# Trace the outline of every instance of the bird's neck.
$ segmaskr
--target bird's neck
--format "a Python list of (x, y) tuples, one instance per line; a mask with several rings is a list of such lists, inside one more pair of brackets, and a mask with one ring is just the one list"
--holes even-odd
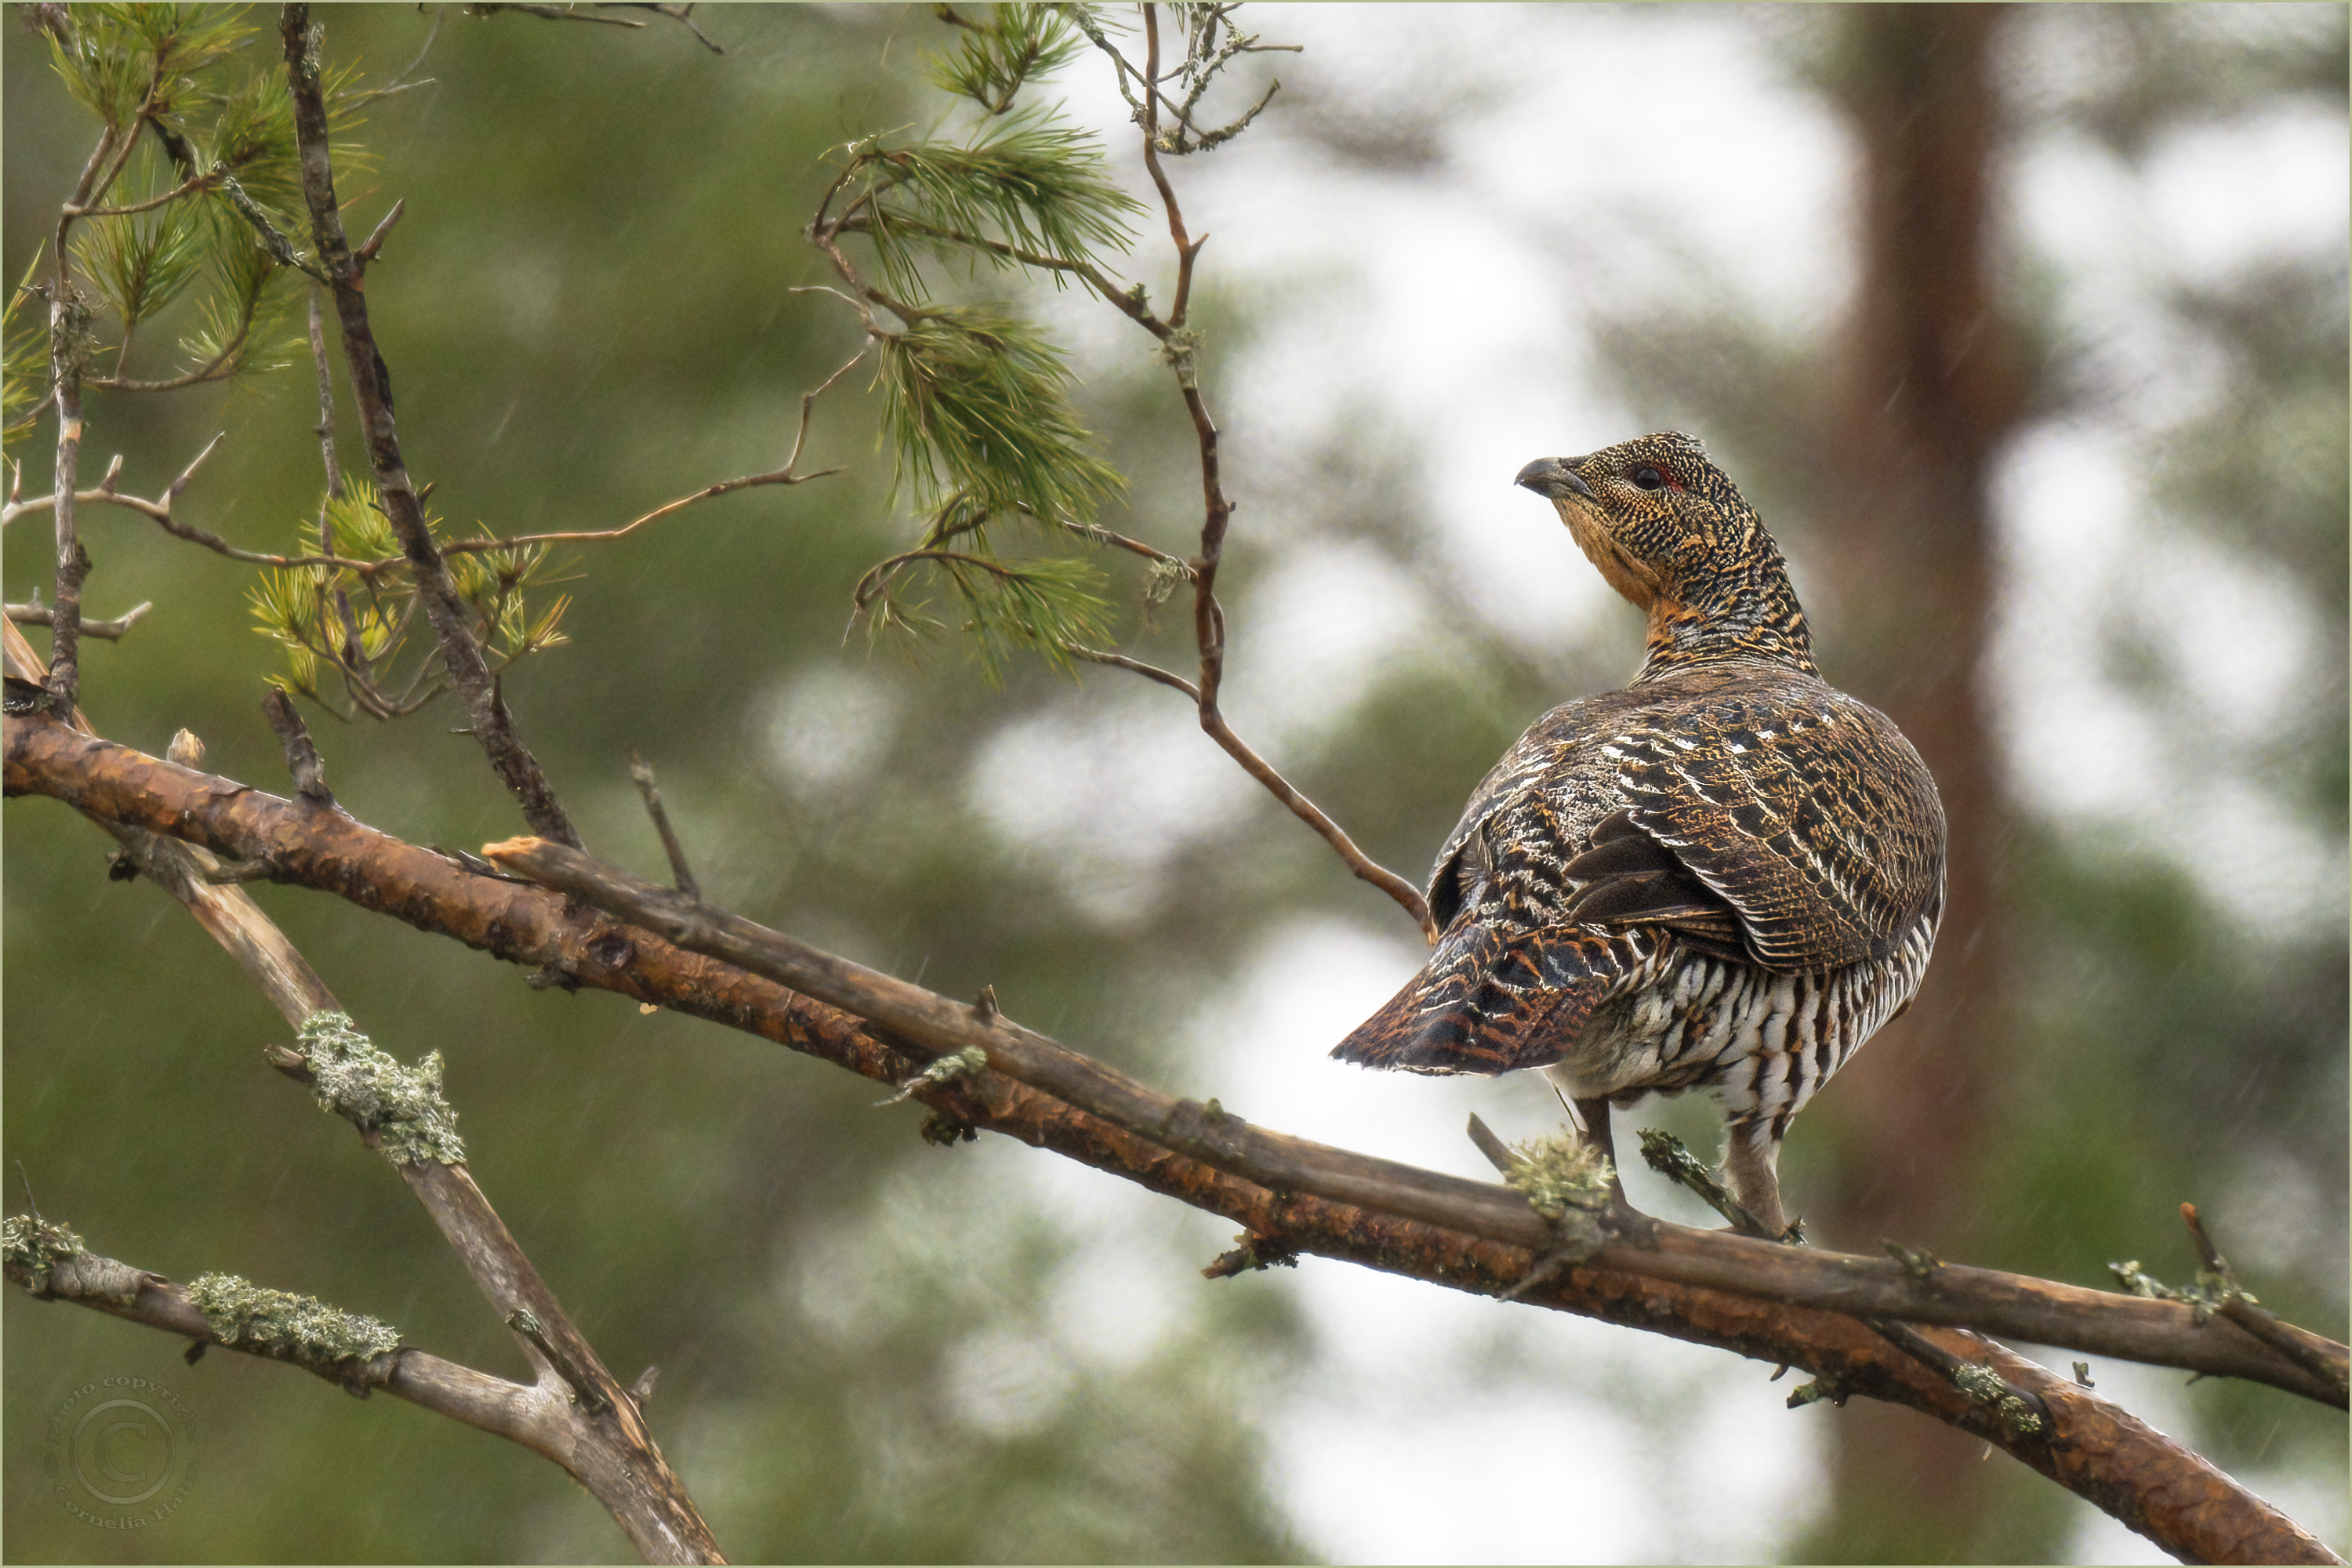
[(1649, 606), (1645, 663), (1636, 681), (1656, 679), (1696, 664), (1729, 660), (1759, 661), (1780, 665), (1817, 678), (1807, 620), (1775, 551), (1771, 559), (1759, 559), (1708, 578), (1681, 585), (1679, 593), (1659, 595)]

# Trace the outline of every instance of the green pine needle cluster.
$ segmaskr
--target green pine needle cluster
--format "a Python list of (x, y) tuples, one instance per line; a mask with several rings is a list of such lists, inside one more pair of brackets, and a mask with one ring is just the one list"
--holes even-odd
[[(349, 480), (344, 497), (324, 499), (319, 515), (297, 529), (297, 556), (330, 556), (355, 565), (313, 563), (265, 571), (248, 596), (258, 632), (281, 646), (287, 658), (286, 689), (328, 706), (320, 682), (331, 671), (354, 710), (386, 719), (415, 711), (445, 688), (446, 677), (429, 636), (419, 652), (411, 647), (420, 613), (414, 575), (372, 485)], [(459, 593), (471, 613), (471, 628), (497, 669), (567, 640), (560, 627), (570, 596), (540, 595), (551, 580), (548, 547), (541, 544), (451, 553), (446, 559)], [(442, 520), (428, 513), (425, 524), (438, 535)]]
[(991, 513), (1024, 510), (1040, 520), (1091, 521), (1100, 500), (1120, 489), (1124, 480), (1099, 455), (1067, 396), (1073, 379), (1062, 353), (1033, 324), (992, 306), (965, 306), (924, 311), (905, 331), (880, 337), (877, 383), (884, 394), (884, 429), (898, 453), (900, 479), (924, 507), (936, 506), (949, 494), (962, 494)]
[[(101, 126), (96, 167), (106, 173), (87, 216), (72, 219), (68, 255), (78, 287), (89, 290), (98, 312), (89, 350), (73, 365), (100, 385), (137, 391), (223, 380), (246, 370), (278, 368), (256, 357), (258, 344), (290, 352), (299, 339), (272, 340), (288, 296), (284, 268), (259, 229), (275, 229), (281, 251), (307, 230), (291, 98), (273, 49), (252, 47), (264, 36), (242, 6), (154, 5), (75, 5), (44, 29), (52, 65), (73, 100)], [(36, 342), (16, 297), (10, 300), (0, 438), (12, 443), (30, 429), (30, 413), (50, 381), (47, 342)], [(131, 363), (142, 326), (167, 314), (177, 319), (176, 363), (140, 371)], [(356, 69), (341, 68), (324, 84), (339, 129), (356, 124)], [(361, 148), (337, 143), (336, 163), (345, 170), (366, 160)]]
[[(1013, 5), (935, 13), (959, 31), (954, 47), (929, 61), (931, 80), (978, 106), (986, 117), (968, 138), (891, 145), (879, 136), (849, 145), (841, 176), (812, 231), (823, 238), (860, 234), (872, 245), (877, 298), (905, 324), (901, 331), (873, 328), (885, 438), (895, 455), (898, 488), (929, 517), (917, 548), (877, 564), (858, 584), (855, 605), (873, 633), (924, 635), (956, 624), (992, 679), (1014, 649), (1035, 650), (1058, 667), (1071, 668), (1070, 647), (1107, 638), (1110, 607), (1101, 570), (1070, 550), (1124, 482), (1076, 412), (1067, 356), (1034, 324), (995, 302), (935, 303), (936, 268), (1029, 270), (1055, 279), (1100, 275), (1104, 258), (1129, 250), (1142, 205), (1112, 180), (1098, 140), (1052, 112), (1014, 107), (1022, 88), (1074, 59), (1087, 45), (1063, 7)], [(997, 553), (990, 524), (1019, 525), (1035, 548), (1014, 558)]]
[(859, 144), (851, 155), (851, 172), (861, 192), (845, 232), (864, 233), (873, 242), (886, 290), (912, 305), (923, 304), (929, 293), (919, 263), (921, 253), (955, 260), (983, 260), (1001, 269), (1021, 264), (1023, 257), (1069, 262), (1094, 260), (1106, 252), (1126, 253), (1136, 237), (1129, 221), (1142, 206), (1111, 180), (1099, 142), (1091, 133), (1047, 116), (1025, 111), (985, 130), (968, 145), (938, 142), (892, 148), (875, 142)]
[(936, 7), (940, 18), (962, 29), (958, 47), (951, 54), (931, 57), (927, 62), (929, 79), (940, 89), (974, 100), (993, 115), (1009, 111), (1018, 92), (1032, 76), (1045, 76), (1064, 66), (1086, 47), (1086, 42), (1060, 6), (1029, 4), (1003, 4), (985, 6), (980, 22), (964, 17), (949, 5)]
[(32, 431), (37, 420), (35, 412), (48, 390), (51, 375), (47, 312), (34, 288), (43, 258), (37, 249), (19, 284), (0, 303), (0, 448), (13, 448), (16, 441)]
[(1057, 668), (1072, 669), (1071, 647), (1097, 644), (1107, 637), (1110, 609), (1103, 573), (1087, 558), (1038, 553), (1009, 559), (997, 554), (988, 539), (991, 513), (960, 494), (937, 511), (916, 549), (887, 559), (865, 574), (853, 595), (856, 613), (866, 616), (872, 638), (898, 633), (916, 642), (948, 628), (948, 622), (931, 611), (934, 593), (943, 593), (988, 680), (1000, 682), (1007, 657), (1020, 648), (1038, 653)]
[(227, 59), (257, 34), (245, 7), (198, 5), (104, 4), (71, 7), (71, 43), (50, 35), (53, 62), (72, 98), (114, 132), (129, 131), (141, 118), (172, 111), (180, 99), (203, 91), (195, 79), (209, 68)]

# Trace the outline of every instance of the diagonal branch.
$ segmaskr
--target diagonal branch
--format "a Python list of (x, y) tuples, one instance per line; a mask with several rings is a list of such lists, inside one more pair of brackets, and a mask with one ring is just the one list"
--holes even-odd
[[(2319, 1378), (2223, 1318), (2195, 1325), (2189, 1308), (1948, 1264), (1922, 1281), (1891, 1259), (1845, 1258), (1650, 1222), (1527, 1295), (1530, 1301), (1801, 1367), (1844, 1390), (1905, 1404), (1984, 1437), (2181, 1555), (2209, 1560), (2331, 1562), (2320, 1543), (2193, 1455), (2081, 1389), (1997, 1348), (1923, 1329), (1958, 1359), (1979, 1358), (2003, 1380), (2043, 1402), (2057, 1429), (2053, 1441), (2020, 1436), (1952, 1383), (1857, 1322), (1855, 1313), (1944, 1325), (2263, 1381), (2319, 1400), (2332, 1396)], [(452, 858), (404, 845), (337, 814), (316, 811), (79, 734), (38, 715), (7, 720), (5, 788), (60, 797), (96, 820), (171, 831), (236, 859), (268, 855), (277, 879), (318, 888), (526, 966), (556, 965), (571, 981), (744, 1029), (896, 1087), (924, 1073), (937, 1053), (748, 972), (576, 910), (554, 892), (480, 876)], [(1166, 1137), (1189, 1137), (1218, 1158), (1264, 1137), (1279, 1158), (1262, 1183), (1131, 1132), (1055, 1095), (992, 1071), (916, 1089), (948, 1127), (989, 1127), (1236, 1220), (1268, 1245), (1358, 1262), (1459, 1289), (1499, 1293), (1526, 1278), (1552, 1237), (1515, 1193), (1272, 1135), (1182, 1101)], [(1312, 1194), (1300, 1183), (1338, 1179), (1401, 1194), (1418, 1209), (1456, 1197), (1446, 1224)], [(919, 991), (925, 1017), (974, 1024), (973, 1011)], [(992, 1020), (984, 1037), (992, 1048), (1009, 1027)], [(2340, 1364), (2343, 1347), (2309, 1338)]]
[[(782, 990), (639, 931), (600, 950), (594, 939), (622, 929), (573, 911), (554, 892), (479, 875), (447, 856), (404, 844), (336, 812), (320, 812), (33, 717), (6, 721), (5, 788), (58, 797), (102, 824), (174, 834), (231, 859), (267, 858), (275, 879), (330, 891), (376, 911), (529, 966), (555, 965), (575, 983), (694, 1012), (835, 1058), (895, 1086), (950, 1048), (998, 1043), (1001, 1029), (974, 1034), (969, 1008), (913, 987), (904, 988), (940, 1044), (919, 1050), (880, 1042), (845, 1015), (802, 997), (778, 1005)], [(1612, 1245), (1600, 1259), (1655, 1279), (1742, 1292), (1797, 1305), (1955, 1326), (2106, 1355), (2259, 1381), (2326, 1403), (2337, 1398), (2322, 1380), (2222, 1318), (2197, 1325), (2190, 1307), (1948, 1263), (1918, 1273), (1892, 1258), (1851, 1257), (1651, 1222), (1655, 1230)], [(1509, 1246), (1543, 1245), (1549, 1234), (1508, 1189), (1360, 1156), (1222, 1121), (1215, 1146), (1241, 1137), (1278, 1163), (1285, 1180), (1313, 1180), (1318, 1170), (1418, 1194), (1407, 1200), (1454, 1228)], [(1134, 1103), (1163, 1132), (1177, 1102), (1162, 1096)], [(2345, 1347), (2294, 1329), (2304, 1343), (2343, 1366)], [(1087, 1075), (1109, 1074), (1124, 1094), (1157, 1095), (1088, 1061)], [(675, 897), (644, 883), (647, 898)]]
[(446, 553), (511, 549), (546, 542), (593, 542), (618, 539), (697, 502), (743, 489), (769, 486), (792, 486), (844, 471), (836, 468), (803, 474), (797, 467), (808, 436), (814, 403), (864, 357), (871, 347), (869, 341), (817, 386), (803, 395), (794, 441), (784, 464), (775, 470), (715, 482), (697, 491), (667, 503), (622, 526), (609, 530), (537, 533), (505, 538), (457, 541), (443, 546)]

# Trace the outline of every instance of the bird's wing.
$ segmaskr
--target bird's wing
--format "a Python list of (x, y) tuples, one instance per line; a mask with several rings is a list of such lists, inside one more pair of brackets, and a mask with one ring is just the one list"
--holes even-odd
[(1436, 858), (1427, 892), (1433, 914), (1441, 927), (1450, 926), (1463, 908), (1475, 901), (1474, 892), (1480, 879), (1479, 847), (1475, 837), (1499, 810), (1545, 795), (1561, 796), (1566, 773), (1591, 774), (1590, 784), (1605, 788), (1605, 782), (1589, 760), (1578, 763), (1612, 716), (1629, 706), (1622, 691), (1574, 700), (1546, 713), (1500, 758), (1474, 791), (1454, 831)]
[(1601, 820), (1592, 830), (1589, 848), (1564, 862), (1563, 873), (1576, 887), (1563, 911), (1570, 921), (1621, 927), (1660, 925), (1681, 934), (1687, 947), (1727, 959), (1745, 959), (1744, 934), (1737, 910), (1636, 823), (1630, 809), (1621, 808)]
[[(1894, 952), (1916, 918), (1941, 901), (1945, 819), (1932, 779), (1911, 746), (1885, 716), (1822, 685), (1720, 691), (1649, 716), (1602, 742), (1629, 823), (1732, 911), (1752, 961), (1774, 971), (1822, 971)], [(1669, 911), (1685, 890), (1669, 872), (1607, 898), (1608, 916), (1580, 904), (1577, 918), (1618, 921), (1643, 906), (1639, 889)], [(1583, 862), (1609, 848), (1597, 836)]]

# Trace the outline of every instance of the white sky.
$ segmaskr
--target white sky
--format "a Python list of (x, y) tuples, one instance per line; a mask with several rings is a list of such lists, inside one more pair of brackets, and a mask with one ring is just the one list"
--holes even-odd
[[(1280, 299), (1220, 413), (1240, 531), (1267, 522), (1265, 476), (1370, 401), (1391, 428), (1412, 431), (1423, 507), (1444, 527), (1471, 603), (1530, 647), (1558, 643), (1609, 604), (1570, 542), (1508, 482), (1529, 457), (1601, 446), (1633, 432), (1592, 367), (1580, 306), (1684, 286), (1695, 263), (1791, 327), (1831, 323), (1852, 278), (1843, 237), (1851, 154), (1822, 101), (1788, 82), (1750, 16), (1717, 9), (1265, 5), (1244, 15), (1266, 40), (1308, 45), (1274, 68), (1303, 93), (1374, 105), (1409, 100), (1418, 83), (1475, 79), (1477, 109), (1444, 129), (1450, 165), (1430, 180), (1339, 170), (1279, 132), (1283, 100), (1237, 144), (1172, 165), (1207, 275)], [(2081, 595), (2162, 608), (2216, 737), (2253, 733), (2294, 699), (2325, 604), (2151, 521), (2135, 479), (2135, 442), (2195, 406), (2200, 371), (2151, 328), (2160, 290), (2283, 254), (2344, 253), (2351, 174), (2343, 115), (2301, 110), (2176, 137), (2138, 174), (2078, 137), (2039, 141), (2014, 160), (2012, 221), (2027, 244), (2066, 268), (2065, 310), (2116, 384), (2102, 415), (2030, 432), (1997, 478), (2005, 592), (1991, 673), (2020, 797), (2053, 817), (2112, 824), (2141, 844), (2228, 843), (2189, 867), (2250, 923), (2343, 918), (2347, 870), (2340, 844), (2316, 839), (2261, 786), (2171, 742), (2103, 677)], [(1315, 1372), (1271, 1427), (1280, 1492), (1308, 1542), (1338, 1562), (1767, 1560), (1801, 1528), (1823, 1411), (1788, 1412), (1761, 1369), (1720, 1353), (1307, 1260), (1294, 1283), (1318, 1347)], [(1539, 1085), (1370, 1075), (1327, 1063), (1322, 1054), (1420, 963), (1420, 946), (1376, 910), (1361, 924), (1304, 923), (1273, 940), (1255, 978), (1200, 1021), (1201, 1078), (1255, 1122), (1468, 1174), (1486, 1173), (1460, 1129), (1474, 1106), (1509, 1138), (1534, 1134), (1558, 1116)], [(1097, 680), (1069, 710), (1008, 731), (972, 777), (973, 798), (1006, 838), (1068, 859), (1070, 890), (1108, 921), (1139, 915), (1169, 854), (1251, 805), (1250, 787), (1165, 691)], [(1383, 643), (1421, 612), (1411, 584), (1328, 542), (1287, 555), (1249, 601), (1235, 605), (1228, 711), (1271, 756), (1371, 680)], [(1617, 1412), (1610, 1394), (1633, 1384), (1687, 1402), (1670, 1452)], [(2078, 1561), (2165, 1562), (2154, 1548), (2083, 1504)], [(1133, 353), (1122, 322), (1075, 294), (1053, 309), (1087, 353)], [(1064, 75), (1078, 119), (1122, 130), (1125, 110), (1090, 58)], [(2116, 1370), (2129, 1405), (2163, 1422), (2186, 1416), (2170, 1381)], [(2302, 1496), (2306, 1522), (2342, 1541), (2343, 1500)], [(1635, 1201), (1670, 1214), (1682, 1194), (1650, 1189)]]

